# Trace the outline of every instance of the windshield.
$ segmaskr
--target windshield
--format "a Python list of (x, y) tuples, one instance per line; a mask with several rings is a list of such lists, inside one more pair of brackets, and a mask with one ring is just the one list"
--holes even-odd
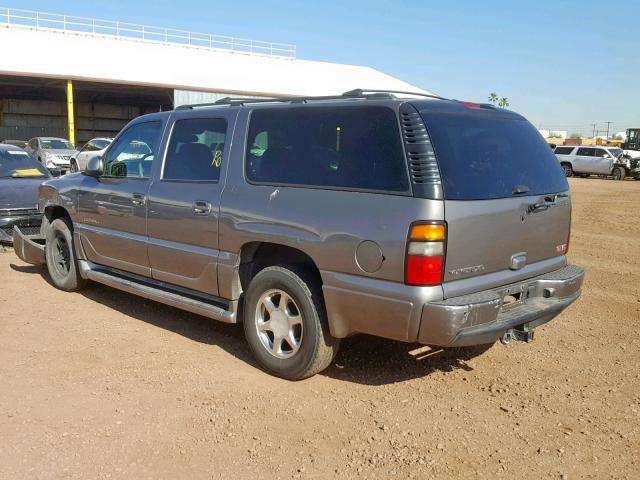
[(93, 144), (100, 149), (103, 149), (107, 147), (111, 142), (110, 140), (106, 140), (96, 139), (98, 140), (93, 140)]
[(32, 158), (25, 152), (21, 150), (10, 150), (0, 149), (0, 178), (6, 178), (47, 177), (49, 176), (46, 169)]
[(420, 112), (426, 124), (440, 170), (445, 198), (451, 200), (472, 200), (505, 198), (517, 195), (535, 195), (565, 191), (569, 188), (555, 155), (535, 128), (527, 121), (519, 117), (475, 109), (468, 112), (437, 112), (426, 110)]
[(610, 148), (609, 151), (613, 156), (617, 158), (619, 156), (623, 153), (623, 150), (619, 148)]
[(62, 149), (73, 150), (74, 148), (72, 144), (68, 141), (63, 139), (40, 139), (40, 144), (43, 149)]

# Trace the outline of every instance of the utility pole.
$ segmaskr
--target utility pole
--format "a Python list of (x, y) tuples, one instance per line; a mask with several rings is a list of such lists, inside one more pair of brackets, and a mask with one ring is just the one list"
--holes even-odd
[(609, 138), (609, 128), (611, 123), (614, 123), (609, 121), (605, 123), (607, 123), (607, 132), (606, 139), (608, 142)]
[(594, 124), (591, 124), (593, 128), (592, 138), (595, 138), (596, 134), (596, 128), (597, 124), (596, 123), (592, 123)]

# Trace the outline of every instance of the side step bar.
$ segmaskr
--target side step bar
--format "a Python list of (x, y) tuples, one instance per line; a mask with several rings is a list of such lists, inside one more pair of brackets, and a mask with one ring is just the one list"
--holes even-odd
[[(120, 290), (174, 307), (227, 323), (237, 323), (237, 301), (229, 302), (220, 298), (220, 305), (215, 304), (163, 288), (159, 285), (155, 286), (146, 279), (144, 283), (97, 266), (85, 260), (79, 260), (79, 266), (82, 277)], [(222, 307), (228, 305), (227, 309)]]

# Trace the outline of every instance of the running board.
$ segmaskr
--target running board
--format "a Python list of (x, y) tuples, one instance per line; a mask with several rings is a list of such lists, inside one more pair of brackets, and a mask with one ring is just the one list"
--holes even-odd
[[(85, 260), (79, 260), (79, 265), (82, 277), (135, 295), (223, 322), (228, 323), (237, 323), (237, 301), (227, 301), (220, 298), (218, 305), (173, 291), (154, 284), (152, 279), (144, 279), (144, 282), (97, 265)], [(220, 305), (228, 305), (227, 310)]]

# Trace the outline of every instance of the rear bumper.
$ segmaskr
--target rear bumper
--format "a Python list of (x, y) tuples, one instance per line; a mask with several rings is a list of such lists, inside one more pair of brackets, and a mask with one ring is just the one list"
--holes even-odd
[[(420, 343), (443, 346), (464, 346), (491, 343), (503, 336), (506, 331), (516, 327), (534, 328), (551, 320), (580, 296), (584, 273), (582, 268), (570, 265), (552, 272), (510, 285), (472, 294), (455, 297), (443, 301), (424, 304), (418, 337)], [(507, 295), (519, 301), (510, 305), (505, 305), (504, 300)]]

